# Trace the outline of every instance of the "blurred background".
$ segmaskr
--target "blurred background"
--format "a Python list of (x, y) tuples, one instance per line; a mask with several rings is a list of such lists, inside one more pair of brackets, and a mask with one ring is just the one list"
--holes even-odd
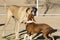
[[(54, 33), (53, 34), (59, 37), (55, 40), (60, 40), (60, 0), (38, 0), (38, 14), (37, 12), (38, 16), (35, 16), (35, 19), (37, 23), (45, 23), (51, 26), (52, 28), (57, 29), (58, 29), (58, 31)], [(6, 17), (6, 8), (7, 8), (11, 5), (24, 6), (36, 6), (37, 8), (37, 0), (0, 0), (0, 24), (1, 24), (5, 23), (7, 15)], [(11, 18), (10, 22), (9, 23), (6, 28), (5, 32), (5, 36), (9, 35), (10, 34), (15, 32), (15, 28), (14, 24), (15, 26), (15, 21)], [(3, 39), (5, 38), (2, 38), (3, 33), (2, 35), (3, 29), (4, 26), (0, 26), (0, 40), (7, 40), (7, 38)], [(14, 40), (13, 37), (14, 39), (14, 34), (9, 37), (11, 37), (10, 40)], [(22, 25), (24, 26), (24, 30), (25, 29), (25, 25), (23, 23)], [(23, 29), (22, 27), (20, 30)], [(42, 15), (46, 14), (45, 15), (45, 16)]]

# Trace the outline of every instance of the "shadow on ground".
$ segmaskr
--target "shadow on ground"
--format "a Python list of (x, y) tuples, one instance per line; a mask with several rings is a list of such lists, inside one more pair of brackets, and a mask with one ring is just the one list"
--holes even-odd
[(0, 24), (0, 26), (6, 25), (4, 24)]
[[(54, 38), (55, 40), (60, 39), (60, 36), (54, 36)], [(41, 39), (45, 39), (43, 38), (45, 37), (41, 36), (36, 39), (36, 40)], [(50, 39), (51, 40), (51, 37), (47, 37)]]
[[(13, 34), (10, 34), (6, 36), (2, 37), (5, 38), (6, 38), (10, 36), (15, 34), (16, 33), (11, 33)], [(53, 33), (57, 31), (57, 29), (53, 29), (49, 32), (52, 33)], [(60, 36), (54, 36), (54, 38), (55, 40), (60, 39)], [(42, 36), (40, 36), (35, 40), (40, 39), (38, 40), (43, 39), (45, 38)], [(42, 33), (39, 33), (33, 37), (33, 39), (37, 36), (41, 34)], [(22, 30), (24, 31), (20, 31), (19, 33), (25, 32), (27, 30)], [(25, 33), (18, 35), (20, 36), (24, 34)], [(48, 36), (49, 40), (50, 39), (52, 38)]]
[[(57, 31), (57, 29), (53, 29), (50, 31), (50, 35), (51, 34)], [(60, 39), (60, 36), (54, 36), (54, 38), (55, 40)], [(40, 39), (44, 39), (44, 37), (42, 36), (40, 36), (35, 40)], [(38, 33), (37, 35), (36, 34), (34, 38), (39, 35), (40, 34), (42, 33)], [(51, 37), (48, 36), (49, 39), (51, 40)]]

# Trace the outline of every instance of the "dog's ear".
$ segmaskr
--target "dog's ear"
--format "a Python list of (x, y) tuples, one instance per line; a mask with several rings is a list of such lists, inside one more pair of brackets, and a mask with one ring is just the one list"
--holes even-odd
[(30, 12), (34, 12), (34, 16), (36, 16), (37, 8), (36, 7), (32, 7), (33, 10)]
[(30, 8), (27, 8), (26, 10), (26, 14), (27, 13)]

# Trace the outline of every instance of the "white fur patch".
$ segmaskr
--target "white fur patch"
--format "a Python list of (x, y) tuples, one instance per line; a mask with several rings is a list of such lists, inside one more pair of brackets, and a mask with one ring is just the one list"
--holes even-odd
[(31, 23), (35, 21), (27, 21), (27, 23)]

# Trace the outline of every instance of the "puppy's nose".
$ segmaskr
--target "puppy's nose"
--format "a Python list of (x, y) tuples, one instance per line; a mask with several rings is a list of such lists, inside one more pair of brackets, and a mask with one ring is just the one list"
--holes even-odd
[(20, 22), (26, 24), (26, 22), (22, 22), (24, 21)]

